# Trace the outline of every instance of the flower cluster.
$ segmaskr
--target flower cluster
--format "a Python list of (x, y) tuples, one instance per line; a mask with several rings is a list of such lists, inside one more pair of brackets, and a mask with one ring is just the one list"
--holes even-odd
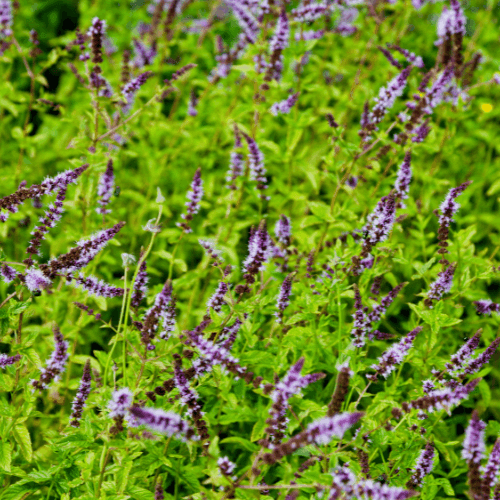
[(182, 228), (185, 233), (189, 233), (193, 231), (192, 230), (189, 223), (193, 218), (194, 215), (198, 213), (200, 204), (203, 194), (203, 182), (201, 178), (201, 168), (198, 168), (194, 176), (193, 180), (191, 184), (191, 189), (187, 195), (188, 200), (185, 205), (187, 206), (186, 214), (182, 214), (181, 217), (185, 222), (177, 223), (177, 226)]
[(91, 387), (91, 381), (90, 360), (87, 361), (84, 367), (83, 374), (77, 393), (73, 401), (72, 406), (72, 412), (70, 418), (71, 420), (70, 425), (73, 427), (80, 427), (80, 420), (82, 416), (83, 409), (90, 393)]

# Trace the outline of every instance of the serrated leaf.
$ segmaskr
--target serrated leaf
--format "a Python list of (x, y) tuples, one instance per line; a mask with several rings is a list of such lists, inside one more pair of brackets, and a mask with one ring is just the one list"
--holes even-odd
[(31, 462), (33, 454), (32, 449), (31, 438), (28, 429), (23, 425), (15, 425), (13, 430), (13, 434), (15, 439), (19, 445), (22, 453), (25, 459), (29, 462)]
[(6, 440), (0, 441), (0, 466), (4, 471), (9, 472), (11, 471), (12, 449), (11, 444)]

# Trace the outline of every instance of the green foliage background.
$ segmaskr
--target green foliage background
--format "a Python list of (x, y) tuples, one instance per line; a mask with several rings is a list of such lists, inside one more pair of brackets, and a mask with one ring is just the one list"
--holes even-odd
[[(301, 424), (323, 416), (334, 389), (338, 364), (348, 359), (355, 374), (344, 410), (349, 412), (366, 384), (364, 374), (389, 343), (376, 341), (362, 355), (350, 349), (354, 281), (367, 299), (374, 276), (384, 274), (383, 293), (403, 281), (409, 282), (378, 327), (399, 337), (421, 323), (425, 327), (402, 368), (385, 382), (374, 384), (360, 403), (365, 429), (373, 429), (387, 417), (392, 406), (419, 395), (422, 382), (481, 327), (486, 346), (498, 335), (498, 317), (478, 317), (471, 302), (486, 298), (500, 302), (498, 283), (500, 156), (498, 141), (500, 85), (485, 84), (499, 68), (499, 4), (493, 1), (464, 3), (467, 26), (465, 60), (479, 50), (484, 58), (474, 77), (470, 103), (442, 104), (433, 115), (429, 138), (412, 147), (413, 178), (404, 219), (376, 252), (376, 265), (360, 277), (317, 283), (318, 295), (312, 294), (306, 271), (306, 254), (343, 232), (360, 229), (379, 198), (390, 191), (405, 150), (390, 141), (388, 116), (377, 133), (378, 147), (359, 158), (359, 121), (364, 104), (397, 73), (375, 46), (397, 41), (432, 66), (437, 54), (435, 24), (443, 4), (430, 4), (416, 12), (408, 1), (378, 5), (380, 25), (363, 10), (356, 34), (346, 38), (329, 32), (321, 41), (293, 42), (285, 54), (284, 80), (272, 84), (264, 103), (254, 100), (257, 76), (251, 59), (265, 44), (253, 46), (225, 80), (211, 85), (206, 78), (215, 64), (215, 35), (234, 44), (239, 30), (233, 18), (217, 19), (204, 37), (188, 31), (194, 20), (209, 16), (215, 2), (193, 1), (175, 22), (173, 39), (160, 41), (151, 79), (140, 90), (133, 110), (144, 109), (119, 132), (127, 140), (122, 147), (109, 148), (102, 139), (95, 153), (88, 152), (95, 126), (90, 94), (67, 67), (71, 61), (83, 71), (76, 49), (66, 50), (77, 25), (85, 32), (95, 15), (105, 19), (117, 53), (104, 57), (103, 73), (116, 91), (119, 87), (121, 55), (130, 46), (140, 21), (149, 22), (145, 2), (99, 1), (24, 1), (15, 15), (15, 34), (24, 53), (29, 52), (29, 30), (38, 30), (42, 54), (37, 58), (35, 96), (58, 103), (57, 111), (35, 100), (29, 114), (30, 80), (15, 46), (0, 56), (0, 157), (1, 197), (14, 192), (22, 179), (30, 185), (69, 168), (90, 162), (90, 169), (69, 189), (63, 219), (42, 245), (43, 261), (60, 254), (104, 225), (97, 212), (97, 181), (112, 157), (120, 194), (112, 198), (105, 226), (124, 220), (126, 226), (90, 266), (87, 272), (122, 287), (122, 252), (138, 255), (151, 237), (142, 227), (158, 214), (157, 187), (164, 195), (162, 226), (148, 261), (151, 289), (148, 306), (171, 272), (178, 303), (178, 332), (198, 325), (220, 277), (204, 255), (197, 238), (214, 237), (228, 264), (236, 266), (230, 282), (239, 283), (250, 227), (265, 217), (271, 230), (281, 213), (291, 217), (296, 276), (291, 304), (285, 313), (286, 334), (274, 322), (275, 300), (285, 274), (270, 263), (260, 287), (230, 310), (236, 315), (249, 314), (233, 352), (240, 363), (271, 382), (304, 355), (304, 373), (321, 371), (327, 375), (291, 402)], [(23, 355), (22, 368), (13, 366), (0, 373), (1, 499), (40, 498), (117, 498), (152, 499), (155, 479), (160, 478), (169, 498), (223, 498), (217, 487), (228, 484), (217, 472), (217, 457), (227, 455), (237, 464), (238, 477), (249, 468), (265, 430), (270, 401), (260, 391), (216, 369), (196, 387), (204, 406), (212, 440), (207, 457), (195, 446), (167, 440), (135, 439), (125, 434), (111, 439), (106, 407), (113, 386), (94, 387), (79, 431), (67, 427), (71, 403), (87, 358), (102, 376), (116, 334), (73, 306), (73, 301), (81, 301), (102, 312), (105, 321), (117, 326), (122, 301), (91, 298), (62, 282), (35, 298), (24, 289), (0, 283), (0, 300), (17, 290), (18, 295), (0, 310), (1, 351)], [(439, 459), (421, 494), (423, 498), (465, 498), (467, 469), (460, 455), (462, 436), (473, 408), (481, 410), (490, 446), (500, 430), (500, 397), (498, 357), (480, 372), (479, 389), (449, 416), (435, 413), (425, 424), (428, 433), (423, 437), (408, 429), (419, 420), (413, 415), (395, 433), (380, 429), (372, 434), (369, 450), (373, 478), (386, 474), (391, 485), (403, 486), (426, 439), (433, 436)], [(449, 189), (470, 178), (474, 182), (459, 199), (461, 206), (450, 234), (449, 260), (458, 264), (451, 293), (431, 311), (423, 306), (422, 298), (441, 268), (437, 261), (437, 209)], [(254, 135), (264, 154), (269, 181), (270, 202), (260, 200), (252, 182), (240, 181), (236, 193), (224, 187), (233, 140), (232, 124)], [(158, 346), (156, 359), (147, 362), (141, 380), (136, 380), (141, 360), (130, 351), (128, 373), (114, 372), (116, 385), (131, 384), (138, 399), (172, 373), (172, 353), (180, 351), (178, 340)], [(53, 349), (51, 327), (55, 321), (70, 344), (70, 363), (60, 382), (40, 396), (27, 387)], [(29, 240), (29, 232), (42, 212), (27, 204), (0, 227), (1, 258), (20, 263)], [(206, 191), (191, 234), (182, 237), (177, 227), (192, 177), (200, 166)], [(316, 270), (334, 258), (338, 271), (359, 253), (359, 245), (350, 237), (318, 252)], [(315, 451), (307, 448), (262, 475), (262, 482), (289, 484), (300, 462)], [(191, 62), (197, 65), (164, 100), (148, 102), (178, 68)], [(268, 112), (271, 104), (287, 97), (289, 88), (300, 92), (299, 102), (289, 115), (275, 117)], [(417, 88), (422, 75), (413, 70), (403, 97), (398, 99), (391, 114), (394, 118)], [(356, 461), (354, 449), (331, 446), (331, 464)], [(327, 484), (332, 481), (319, 464), (304, 474), (303, 482)], [(200, 96), (196, 118), (186, 114), (191, 89)], [(347, 168), (361, 180), (354, 190), (343, 184)], [(116, 109), (112, 99), (100, 98), (100, 105), (111, 115)], [(308, 51), (309, 59), (299, 76), (292, 69)], [(324, 117), (331, 112), (342, 127), (332, 131)], [(256, 498), (258, 491), (237, 489), (238, 498)], [(215, 332), (230, 312), (228, 307), (209, 329)], [(158, 405), (180, 411), (178, 402), (169, 403), (165, 396)], [(127, 337), (134, 346), (140, 346), (138, 333), (130, 330)], [(387, 143), (393, 148), (379, 159), (374, 156)], [(291, 415), (289, 429), (292, 434), (301, 428)], [(301, 498), (313, 497), (313, 488), (301, 491)], [(401, 471), (397, 473), (388, 465), (393, 459)], [(122, 343), (114, 355), (120, 364)], [(101, 120), (98, 134), (107, 132)]]

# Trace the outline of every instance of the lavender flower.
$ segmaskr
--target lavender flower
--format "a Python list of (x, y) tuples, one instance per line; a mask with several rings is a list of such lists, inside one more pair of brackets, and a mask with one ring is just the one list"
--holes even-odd
[(372, 246), (384, 241), (388, 238), (389, 234), (392, 229), (395, 219), (395, 213), (396, 207), (394, 194), (383, 197), (379, 202), (371, 214), (367, 217), (367, 221), (363, 229), (366, 234), (365, 243)]
[(278, 18), (273, 36), (271, 39), (269, 44), (270, 58), (266, 73), (264, 79), (267, 83), (272, 80), (280, 81), (283, 69), (283, 56), (282, 52), (288, 47), (290, 34), (290, 27), (285, 9), (282, 9)]
[[(268, 187), (267, 185), (266, 170), (264, 164), (264, 157), (255, 140), (243, 132), (243, 136), (244, 136), (248, 145), (249, 153), (249, 166), (251, 179), (257, 182), (256, 190), (265, 191)], [(261, 199), (270, 199), (261, 193)]]
[(200, 202), (204, 193), (203, 188), (203, 182), (201, 178), (201, 168), (198, 168), (194, 176), (191, 186), (191, 190), (188, 192), (187, 197), (189, 201), (185, 204), (187, 208), (186, 213), (181, 215), (181, 218), (185, 220), (186, 222), (177, 223), (177, 226), (182, 228), (186, 234), (192, 232), (192, 230), (189, 225), (189, 223), (193, 218), (194, 215), (198, 213), (199, 209)]
[(134, 78), (123, 87), (122, 93), (125, 98), (126, 102), (123, 106), (122, 110), (124, 114), (128, 113), (132, 107), (135, 99), (135, 96), (139, 89), (145, 84), (148, 79), (153, 73), (149, 71), (146, 71)]
[(430, 474), (433, 468), (433, 463), (435, 454), (434, 445), (432, 442), (428, 442), (422, 451), (419, 456), (417, 460), (413, 475), (410, 479), (406, 484), (406, 487), (413, 488), (422, 486), (423, 480), (426, 476)]
[(322, 38), (324, 35), (325, 31), (323, 30), (306, 30), (308, 31), (298, 32), (295, 35), (295, 41), (299, 41), (301, 40), (308, 41)]
[(403, 68), (402, 67), (401, 63), (395, 59), (389, 51), (380, 46), (376, 46), (383, 55), (384, 55), (391, 65), (399, 69)]
[(18, 354), (14, 356), (9, 356), (5, 354), (1, 353), (0, 354), (0, 368), (5, 369), (6, 367), (15, 363), (21, 359), (21, 356)]
[(412, 67), (410, 66), (405, 69), (388, 83), (387, 87), (382, 87), (379, 92), (378, 98), (374, 99), (376, 103), (371, 112), (368, 119), (371, 124), (375, 124), (380, 123), (385, 115), (393, 106), (397, 97), (401, 96), (406, 85), (408, 77), (411, 71)]
[(123, 388), (113, 391), (111, 398), (108, 404), (108, 408), (110, 411), (109, 415), (111, 418), (120, 417), (124, 417), (131, 406), (133, 401), (133, 394), (131, 390), (127, 387), (123, 387)]
[(451, 376), (452, 371), (458, 371), (464, 368), (466, 361), (470, 360), (473, 353), (478, 346), (480, 339), (482, 330), (478, 330), (475, 335), (468, 340), (459, 350), (458, 352), (451, 357), (450, 362), (445, 365), (445, 368)]
[(157, 330), (160, 319), (162, 319), (165, 324), (167, 312), (167, 307), (171, 301), (172, 288), (171, 281), (167, 280), (162, 289), (156, 296), (154, 304), (145, 314), (143, 322), (143, 327), (141, 333), (141, 340), (148, 350), (154, 350), (155, 346), (151, 344), (151, 341), (154, 337)]
[(296, 21), (305, 22), (310, 22), (320, 18), (327, 12), (328, 6), (326, 2), (322, 2), (318, 3), (309, 3), (306, 5), (301, 5), (290, 12)]
[(266, 430), (271, 440), (266, 440), (265, 445), (280, 443), (285, 434), (287, 428), (288, 420), (286, 417), (286, 412), (289, 405), (288, 400), (293, 396), (299, 394), (301, 389), (325, 376), (321, 373), (317, 373), (304, 376), (299, 375), (305, 362), (303, 357), (296, 364), (292, 366), (284, 378), (276, 384), (275, 388), (271, 395), (273, 403), (270, 412), (270, 418), (265, 422), (270, 425)]
[[(28, 199), (36, 200), (41, 196), (59, 190), (66, 188), (70, 183), (75, 183), (80, 175), (90, 166), (86, 164), (73, 170), (68, 170), (59, 174), (53, 178), (47, 177), (41, 184), (32, 186), (28, 188), (20, 186), (16, 192), (10, 195), (0, 199), (0, 209), (7, 210), (12, 213), (16, 213), (19, 207)], [(0, 216), (0, 221), (4, 222), (8, 219), (8, 214), (2, 213)]]
[(74, 277), (74, 283), (71, 283), (75, 286), (79, 285), (90, 295), (99, 297), (110, 298), (123, 296), (124, 292), (124, 288), (115, 287), (93, 276), (86, 277), (81, 274), (79, 274)]
[(41, 374), (39, 380), (32, 380), (31, 384), (34, 388), (43, 389), (47, 388), (49, 383), (53, 381), (57, 381), (61, 373), (64, 371), (68, 357), (68, 343), (64, 339), (57, 325), (54, 325), (53, 330), (55, 342), (55, 349), (47, 363), (45, 369), (41, 368)]
[(288, 114), (296, 103), (298, 99), (300, 93), (298, 92), (291, 95), (285, 100), (275, 103), (271, 106), (270, 111), (274, 116), (281, 114)]
[(0, 39), (6, 38), (12, 35), (13, 17), (12, 8), (12, 4), (11, 0), (0, 0)]
[(484, 432), (486, 425), (483, 421), (479, 420), (477, 411), (473, 411), (472, 418), (466, 430), (465, 438), (463, 444), (462, 457), (468, 461), (478, 465), (484, 456), (485, 451)]
[(440, 206), (439, 228), (438, 237), (441, 242), (448, 238), (448, 231), (454, 215), (458, 212), (460, 205), (455, 200), (473, 181), (468, 181), (455, 188), (450, 189), (445, 199)]
[(164, 500), (164, 491), (162, 486), (160, 482), (158, 482), (155, 487), (155, 495), (154, 500)]
[(46, 277), (43, 272), (38, 269), (29, 269), (23, 279), (28, 289), (32, 292), (41, 290), (46, 288), (52, 283), (51, 280)]
[(146, 66), (153, 64), (155, 58), (157, 54), (156, 46), (147, 47), (143, 42), (139, 40), (134, 38), (132, 42), (134, 46), (134, 52), (135, 56), (133, 60), (133, 66), (138, 69), (142, 69)]
[(222, 306), (226, 304), (224, 297), (228, 290), (228, 286), (226, 282), (220, 280), (218, 287), (216, 291), (210, 298), (207, 303), (207, 309), (212, 308), (215, 312), (220, 313)]
[(397, 487), (393, 487), (376, 482), (370, 479), (362, 480), (358, 480), (353, 472), (349, 468), (347, 464), (335, 470), (332, 474), (333, 482), (329, 498), (332, 499), (342, 498), (349, 499), (371, 498), (374, 500), (404, 500), (413, 496), (415, 492)]
[(453, 406), (459, 404), (462, 400), (466, 399), (479, 383), (480, 379), (475, 379), (464, 386), (460, 385), (456, 387), (447, 387), (443, 389), (436, 390), (427, 395), (412, 401), (403, 403), (402, 407), (405, 412), (408, 412), (413, 409), (418, 409), (432, 412), (444, 409), (448, 410)]
[(190, 94), (190, 97), (188, 105), (188, 115), (193, 117), (197, 116), (198, 112), (196, 108), (198, 101), (194, 90), (192, 90)]
[(443, 271), (438, 274), (438, 278), (430, 285), (430, 289), (424, 302), (428, 306), (432, 308), (433, 300), (440, 301), (444, 294), (449, 292), (451, 288), (456, 265), (450, 265)]
[[(77, 245), (65, 254), (53, 259), (47, 264), (42, 264), (39, 266), (46, 280), (53, 279), (58, 275), (65, 273), (71, 274), (83, 268), (91, 262), (96, 256), (120, 230), (124, 226), (125, 222), (121, 222), (108, 229), (100, 231), (89, 238), (80, 240)], [(29, 270), (26, 275), (26, 281), (28, 281), (28, 276), (30, 272), (37, 273), (38, 271)]]
[(390, 48), (399, 52), (413, 65), (419, 68), (424, 68), (424, 64), (422, 58), (397, 45), (391, 43)]
[(396, 182), (394, 187), (395, 191), (395, 197), (399, 200), (399, 204), (398, 208), (405, 208), (405, 205), (402, 200), (408, 199), (409, 188), (412, 177), (411, 162), (411, 152), (412, 151), (408, 150), (405, 155), (404, 160), (399, 169)]
[(8, 284), (12, 282), (16, 277), (18, 273), (15, 269), (5, 263), (1, 265), (0, 270), (0, 274), (2, 278), (3, 281)]
[(284, 280), (280, 288), (280, 292), (277, 299), (277, 304), (278, 312), (274, 314), (276, 314), (278, 323), (282, 323), (284, 310), (287, 308), (290, 302), (290, 298), (292, 286), (292, 282), (293, 280), (292, 275), (288, 275)]
[(236, 186), (235, 182), (236, 178), (243, 175), (244, 169), (244, 159), (243, 154), (238, 151), (242, 148), (241, 135), (236, 125), (234, 127), (234, 132), (235, 140), (233, 150), (230, 156), (230, 164), (229, 169), (227, 173), (226, 180), (228, 184), (227, 187), (230, 189), (235, 190)]
[(472, 374), (477, 372), (490, 360), (497, 348), (500, 343), (500, 337), (498, 337), (489, 345), (487, 349), (476, 358), (470, 361), (468, 365), (463, 368), (463, 372), (460, 377), (464, 379), (467, 374)]
[(137, 309), (147, 293), (148, 288), (147, 287), (148, 280), (146, 260), (143, 260), (140, 265), (135, 282), (134, 282), (132, 295), (131, 302), (131, 306), (136, 309)]
[(344, 413), (330, 417), (325, 417), (313, 422), (304, 430), (286, 442), (275, 447), (270, 453), (266, 453), (263, 457), (264, 462), (271, 465), (275, 463), (283, 457), (292, 453), (301, 447), (314, 443), (318, 445), (329, 443), (333, 437), (337, 437), (341, 439), (346, 431), (351, 427), (356, 424), (363, 414), (361, 413)]
[(73, 427), (80, 427), (80, 420), (82, 416), (83, 408), (85, 407), (86, 401), (90, 393), (91, 387), (91, 381), (90, 360), (87, 361), (84, 367), (83, 374), (79, 387), (78, 391), (73, 401), (72, 406), (72, 413), (70, 417), (71, 420), (70, 425)]
[(103, 215), (107, 214), (111, 212), (110, 210), (105, 208), (109, 203), (114, 190), (114, 181), (113, 162), (110, 158), (107, 165), (106, 171), (100, 176), (98, 188), (98, 196), (101, 198), (97, 201), (100, 207), (96, 209), (96, 212)]
[(419, 326), (410, 332), (398, 343), (392, 346), (378, 359), (378, 364), (371, 365), (371, 368), (377, 372), (368, 378), (376, 380), (378, 375), (382, 375), (385, 379), (396, 367), (396, 366), (402, 363), (412, 345), (417, 335), (423, 328)]
[(233, 324), (229, 327), (226, 326), (222, 331), (219, 339), (221, 346), (225, 349), (229, 351), (233, 345), (242, 324), (242, 322), (238, 317)]
[(276, 237), (281, 244), (286, 248), (290, 245), (291, 233), (291, 223), (290, 219), (286, 216), (282, 214), (278, 220), (275, 226), (275, 233)]
[(248, 244), (248, 255), (243, 264), (244, 271), (248, 274), (254, 274), (260, 270), (264, 269), (264, 265), (268, 260), (270, 256), (271, 240), (267, 232), (265, 221), (262, 221), (257, 230), (255, 230), (251, 233)]
[(222, 259), (221, 255), (221, 251), (215, 248), (215, 245), (213, 241), (199, 239), (198, 241), (202, 247), (204, 249), (207, 256), (214, 261), (214, 265), (216, 265), (220, 264), (223, 259)]
[(220, 472), (225, 476), (229, 476), (233, 473), (236, 466), (233, 462), (231, 462), (227, 456), (223, 457), (220, 457), (217, 462)]
[(420, 143), (423, 142), (428, 135), (431, 129), (428, 125), (429, 121), (429, 119), (426, 120), (426, 121), (419, 126), (414, 129), (413, 131), (415, 135), (411, 138), (412, 142), (416, 143)]
[(231, 8), (245, 36), (249, 43), (254, 44), (257, 40), (260, 29), (259, 25), (253, 14), (249, 8), (244, 3), (237, 0), (228, 0), (228, 4)]
[(187, 439), (196, 440), (194, 432), (185, 421), (182, 420), (180, 416), (172, 412), (167, 412), (159, 408), (142, 408), (134, 406), (129, 409), (131, 415), (136, 418), (140, 425), (144, 425), (150, 429), (169, 436), (173, 436), (182, 441)]
[(335, 32), (343, 36), (349, 36), (356, 32), (357, 28), (353, 24), (357, 18), (359, 13), (355, 7), (348, 7), (346, 8), (342, 8), (341, 11), (340, 16), (337, 21), (336, 24)]

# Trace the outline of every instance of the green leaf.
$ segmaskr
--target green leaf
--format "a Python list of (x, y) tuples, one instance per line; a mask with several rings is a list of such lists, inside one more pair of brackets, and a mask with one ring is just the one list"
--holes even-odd
[(12, 449), (10, 442), (4, 439), (4, 440), (0, 442), (0, 466), (4, 471), (9, 472), (11, 471)]
[(32, 449), (31, 438), (28, 429), (24, 425), (20, 424), (14, 426), (13, 432), (15, 440), (17, 441), (20, 447), (22, 453), (25, 459), (29, 462), (31, 462), (33, 454)]

